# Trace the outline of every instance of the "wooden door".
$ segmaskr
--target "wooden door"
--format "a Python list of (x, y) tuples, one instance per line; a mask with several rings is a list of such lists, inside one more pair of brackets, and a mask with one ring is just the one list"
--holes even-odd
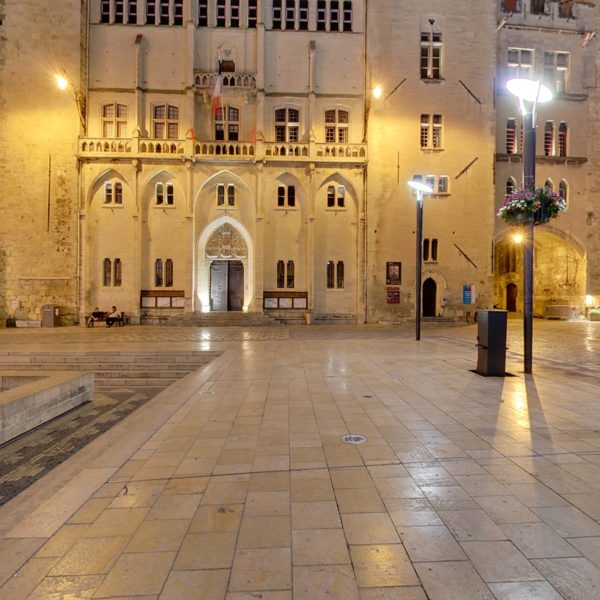
[(244, 293), (244, 275), (243, 264), (239, 261), (230, 261), (228, 265), (229, 269), (228, 280), (228, 310), (235, 311), (240, 311), (243, 309)]
[(228, 311), (227, 303), (228, 299), (227, 294), (228, 268), (228, 261), (212, 261), (210, 268), (210, 305), (211, 311)]

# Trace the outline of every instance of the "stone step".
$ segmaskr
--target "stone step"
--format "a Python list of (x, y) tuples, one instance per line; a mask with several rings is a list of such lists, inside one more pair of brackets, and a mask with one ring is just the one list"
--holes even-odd
[(179, 326), (194, 327), (226, 327), (237, 326), (241, 327), (256, 326), (280, 326), (281, 324), (270, 317), (262, 313), (247, 313), (239, 311), (230, 311), (226, 312), (190, 313), (178, 315), (149, 315), (142, 317), (141, 322), (143, 324), (175, 327)]

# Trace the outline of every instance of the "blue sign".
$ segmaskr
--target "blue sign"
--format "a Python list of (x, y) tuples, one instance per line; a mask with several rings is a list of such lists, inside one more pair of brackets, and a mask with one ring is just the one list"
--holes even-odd
[(472, 292), (471, 285), (467, 284), (463, 285), (463, 303), (466, 304), (471, 304), (472, 302)]

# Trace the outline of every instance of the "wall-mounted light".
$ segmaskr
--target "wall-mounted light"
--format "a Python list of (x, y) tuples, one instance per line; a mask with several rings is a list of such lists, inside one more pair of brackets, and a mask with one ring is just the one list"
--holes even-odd
[(382, 87), (379, 85), (375, 85), (372, 91), (373, 98), (377, 99), (381, 98), (383, 91)]
[(58, 88), (62, 91), (64, 91), (70, 88), (72, 89), (80, 121), (84, 135), (87, 135), (86, 118), (86, 99), (84, 94), (80, 91), (76, 89), (72, 83), (64, 73), (56, 73), (54, 76), (55, 82)]

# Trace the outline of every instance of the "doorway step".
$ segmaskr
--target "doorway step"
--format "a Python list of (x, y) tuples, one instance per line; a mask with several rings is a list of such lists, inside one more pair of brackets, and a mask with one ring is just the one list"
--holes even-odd
[(183, 326), (196, 327), (213, 327), (236, 326), (241, 327), (264, 326), (278, 326), (282, 324), (262, 313), (251, 312), (231, 311), (223, 312), (213, 311), (206, 313), (186, 313), (178, 315), (159, 316), (155, 315), (142, 317), (140, 324), (179, 327)]

